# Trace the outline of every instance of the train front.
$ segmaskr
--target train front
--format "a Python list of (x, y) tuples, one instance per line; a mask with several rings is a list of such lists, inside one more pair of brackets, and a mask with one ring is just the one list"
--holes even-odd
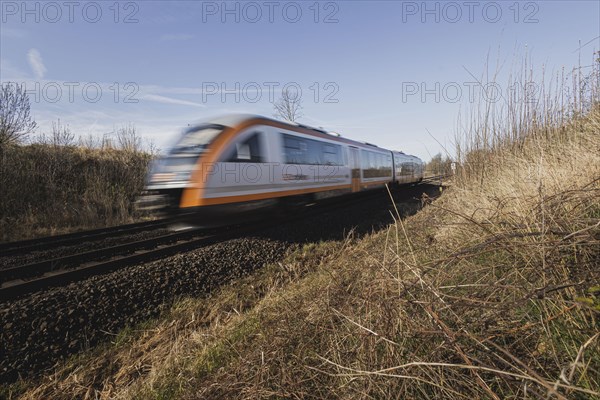
[(207, 153), (210, 144), (226, 127), (218, 124), (201, 124), (186, 129), (173, 147), (164, 155), (151, 163), (144, 192), (138, 201), (138, 208), (142, 210), (147, 211), (163, 216), (174, 216), (183, 214), (180, 206), (183, 192), (191, 186), (191, 178), (201, 161), (202, 156)]

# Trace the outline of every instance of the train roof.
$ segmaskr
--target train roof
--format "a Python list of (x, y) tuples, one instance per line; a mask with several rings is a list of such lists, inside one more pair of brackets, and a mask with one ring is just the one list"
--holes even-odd
[(326, 131), (322, 128), (318, 128), (299, 123), (283, 121), (255, 114), (241, 113), (233, 113), (216, 117), (209, 120), (203, 121), (197, 124), (215, 124), (230, 127), (234, 127), (246, 121), (254, 119), (261, 120), (277, 126), (287, 127), (300, 133), (304, 133), (319, 137), (324, 139), (341, 142), (365, 149), (387, 151), (398, 153), (408, 157), (412, 157), (420, 160), (418, 157), (406, 154), (402, 152), (382, 148), (372, 143), (356, 141), (342, 136), (340, 134)]
[(258, 115), (254, 114), (238, 113), (228, 114), (216, 117), (204, 122), (205, 123), (215, 124), (222, 125), (230, 127), (233, 127), (245, 121), (250, 119), (259, 118), (264, 119), (265, 117)]

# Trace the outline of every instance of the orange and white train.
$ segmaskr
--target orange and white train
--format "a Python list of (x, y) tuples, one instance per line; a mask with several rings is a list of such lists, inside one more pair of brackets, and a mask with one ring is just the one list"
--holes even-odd
[(423, 177), (423, 163), (419, 158), (395, 151), (387, 150), (371, 144), (355, 141), (315, 128), (299, 124), (287, 123), (260, 116), (248, 115), (231, 115), (187, 128), (168, 153), (153, 163), (148, 178), (143, 202), (146, 207), (182, 214), (190, 213), (215, 216), (259, 208), (275, 204), (302, 204), (328, 197), (363, 191), (391, 184), (404, 184), (420, 182)]

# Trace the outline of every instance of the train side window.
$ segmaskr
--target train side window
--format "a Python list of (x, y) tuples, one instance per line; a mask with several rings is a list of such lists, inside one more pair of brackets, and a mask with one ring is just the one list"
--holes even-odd
[(261, 163), (265, 161), (264, 152), (262, 146), (260, 142), (260, 135), (257, 131), (248, 138), (242, 142), (235, 144), (235, 148), (232, 155), (225, 162), (244, 162)]
[(236, 146), (237, 156), (237, 160), (251, 160), (251, 156), (250, 145), (246, 143), (237, 143)]
[(288, 164), (323, 165), (344, 165), (345, 162), (342, 156), (342, 148), (340, 145), (332, 144), (316, 140), (298, 137), (282, 133), (283, 143), (284, 162)]
[(303, 143), (301, 139), (293, 136), (283, 134), (284, 149), (284, 153), (285, 163), (290, 164), (306, 164), (306, 152), (307, 148), (306, 143)]
[(304, 139), (307, 145), (307, 158), (305, 164), (318, 165), (326, 164), (322, 152), (322, 143), (318, 141), (308, 139)]
[(284, 161), (288, 164), (302, 164), (315, 165), (321, 163), (321, 149), (320, 147), (321, 143), (317, 141), (294, 136), (285, 134), (282, 134), (284, 147)]
[(391, 175), (391, 157), (383, 154), (363, 150), (361, 160), (362, 158), (363, 174), (363, 178), (369, 178), (386, 177)]
[(324, 144), (323, 147), (323, 160), (326, 165), (342, 165), (341, 146), (336, 145)]

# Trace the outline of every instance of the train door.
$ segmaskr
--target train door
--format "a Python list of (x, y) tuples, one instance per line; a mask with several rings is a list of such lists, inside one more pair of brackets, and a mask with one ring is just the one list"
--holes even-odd
[(360, 191), (360, 165), (359, 152), (358, 148), (353, 147), (349, 147), (350, 153), (349, 161), (349, 165), (351, 169), (352, 183), (351, 185), (353, 193)]

